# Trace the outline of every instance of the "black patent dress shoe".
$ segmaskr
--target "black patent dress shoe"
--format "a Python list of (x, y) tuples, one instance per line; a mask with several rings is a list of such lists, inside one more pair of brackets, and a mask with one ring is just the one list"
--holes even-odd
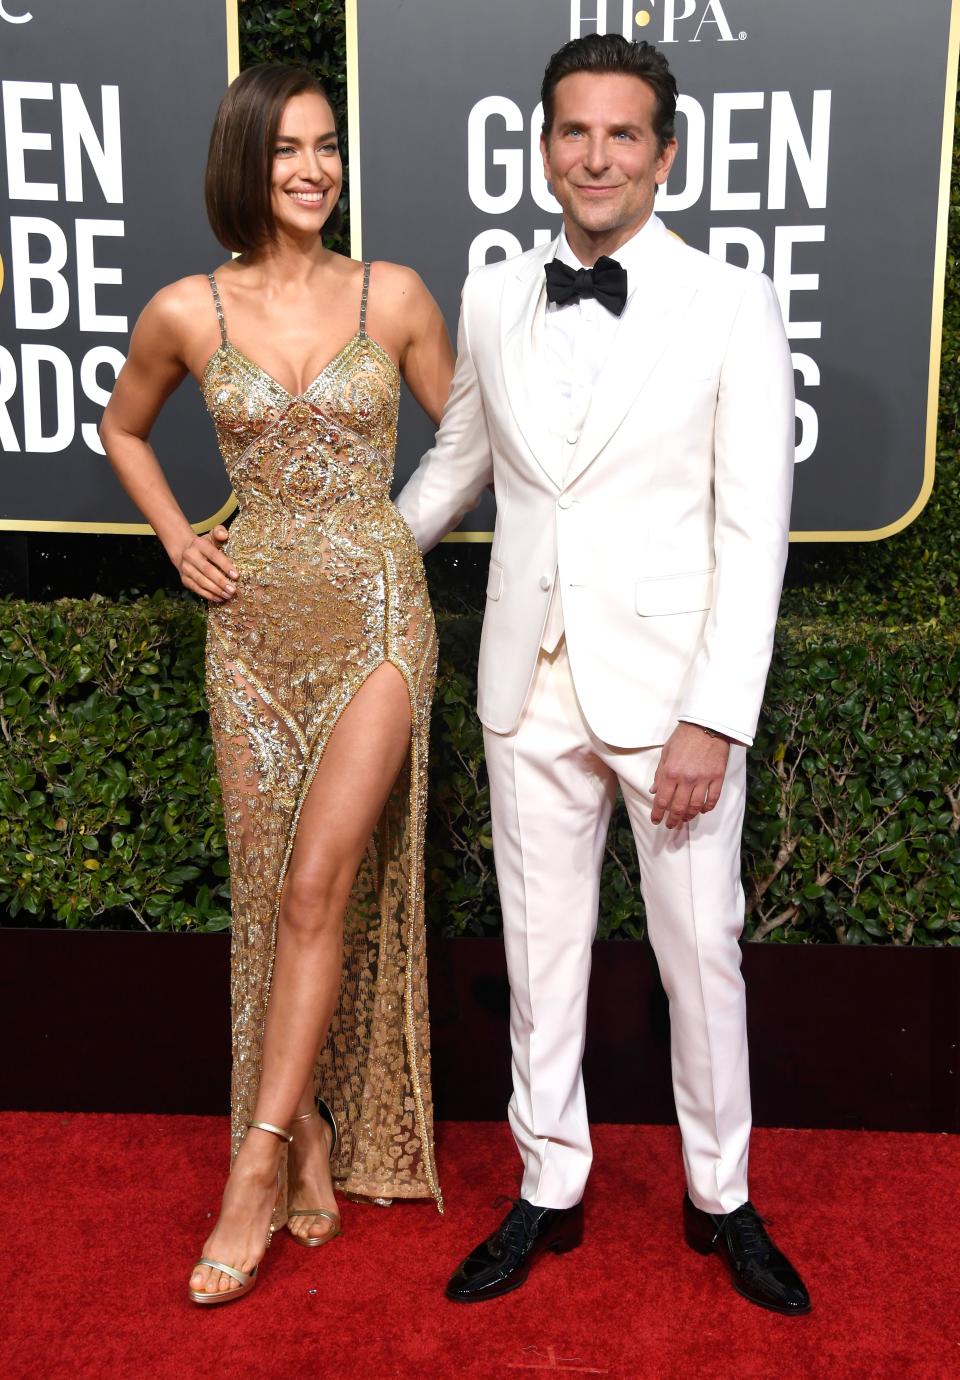
[(447, 1285), (446, 1298), (459, 1302), (472, 1302), (495, 1298), (520, 1287), (526, 1279), (534, 1260), (548, 1250), (560, 1254), (573, 1249), (581, 1243), (583, 1232), (583, 1203), (567, 1209), (555, 1209), (535, 1206), (522, 1199), (515, 1199), (510, 1211), (496, 1232), (474, 1249), (459, 1266)]
[(702, 1255), (717, 1252), (727, 1265), (734, 1287), (743, 1297), (760, 1306), (787, 1316), (799, 1316), (810, 1312), (810, 1299), (802, 1280), (787, 1258), (774, 1245), (764, 1227), (764, 1220), (749, 1201), (727, 1215), (712, 1215), (697, 1208), (686, 1194), (683, 1205), (684, 1232), (687, 1244)]

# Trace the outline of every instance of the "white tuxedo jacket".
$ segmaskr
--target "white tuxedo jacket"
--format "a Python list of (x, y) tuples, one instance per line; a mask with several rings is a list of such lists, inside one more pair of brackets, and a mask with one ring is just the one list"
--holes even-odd
[(535, 313), (543, 310), (544, 268), (557, 243), (473, 271), (464, 286), (454, 381), (437, 439), (396, 501), (422, 549), (430, 549), (476, 504), (492, 480), (498, 506), (480, 654), (478, 712), (486, 729), (511, 733), (522, 714), (532, 680), (554, 583), (558, 582), (571, 669), (582, 710), (595, 735), (612, 746), (631, 748), (663, 743), (681, 717), (719, 728), (747, 744), (753, 740), (771, 651), (787, 547), (794, 450), (793, 368), (776, 294), (768, 278), (718, 262), (689, 247), (656, 222), (649, 272), (627, 304), (581, 431), (568, 436), (560, 475), (557, 440), (544, 422), (551, 402), (533, 351)]

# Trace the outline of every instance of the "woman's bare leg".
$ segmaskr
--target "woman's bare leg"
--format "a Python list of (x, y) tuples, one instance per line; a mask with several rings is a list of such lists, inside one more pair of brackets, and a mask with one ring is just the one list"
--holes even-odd
[[(330, 739), (300, 815), (295, 844), (281, 898), (273, 975), (265, 1023), (260, 1087), (253, 1119), (290, 1129), (293, 1116), (312, 1107), (312, 1081), (316, 1053), (329, 1027), (341, 983), (344, 910), (363, 854), (409, 750), (412, 717), (407, 686), (396, 668), (388, 664), (371, 674), (345, 710)], [(249, 1273), (262, 1257), (275, 1201), (281, 1142), (269, 1133), (250, 1131), (239, 1149), (224, 1194), (220, 1217), (201, 1254)], [(305, 1151), (297, 1160), (298, 1189), (323, 1195), (309, 1206), (333, 1206), (332, 1186), (321, 1148), (329, 1139), (312, 1123), (300, 1123), (296, 1134)], [(238, 1287), (231, 1277), (201, 1265), (190, 1279), (195, 1291), (218, 1292)]]

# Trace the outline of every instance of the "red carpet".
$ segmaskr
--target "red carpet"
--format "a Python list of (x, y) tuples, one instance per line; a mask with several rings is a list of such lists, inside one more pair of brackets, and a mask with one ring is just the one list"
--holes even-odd
[(506, 1128), (485, 1123), (440, 1125), (437, 1156), (448, 1209), (444, 1220), (427, 1204), (377, 1208), (344, 1203), (344, 1235), (326, 1248), (305, 1252), (282, 1232), (272, 1246), (250, 1299), (204, 1313), (187, 1302), (184, 1285), (218, 1202), (227, 1141), (226, 1121), (190, 1117), (3, 1114), (0, 1119), (5, 1164), (2, 1211), (4, 1290), (0, 1305), (0, 1376), (12, 1377), (211, 1377), (445, 1379), (556, 1374), (619, 1377), (960, 1377), (960, 1139), (945, 1136), (761, 1130), (755, 1133), (752, 1166), (753, 1198), (774, 1224), (775, 1238), (804, 1271), (815, 1310), (805, 1319), (784, 1319), (754, 1308), (734, 1295), (718, 1262), (689, 1252), (678, 1233), (682, 1185), (677, 1132), (670, 1128), (599, 1126), (584, 1246), (567, 1256), (542, 1260), (521, 1292), (473, 1308), (446, 1303), (441, 1288), (458, 1258), (500, 1219), (491, 1200), (516, 1184), (516, 1159)]

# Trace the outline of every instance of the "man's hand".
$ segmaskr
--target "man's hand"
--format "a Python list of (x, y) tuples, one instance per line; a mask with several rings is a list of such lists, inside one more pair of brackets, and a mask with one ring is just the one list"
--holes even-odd
[(720, 796), (729, 754), (729, 743), (725, 738), (713, 736), (694, 724), (680, 722), (663, 747), (652, 787), (654, 798), (651, 818), (655, 825), (666, 819), (667, 828), (672, 829), (714, 808)]

